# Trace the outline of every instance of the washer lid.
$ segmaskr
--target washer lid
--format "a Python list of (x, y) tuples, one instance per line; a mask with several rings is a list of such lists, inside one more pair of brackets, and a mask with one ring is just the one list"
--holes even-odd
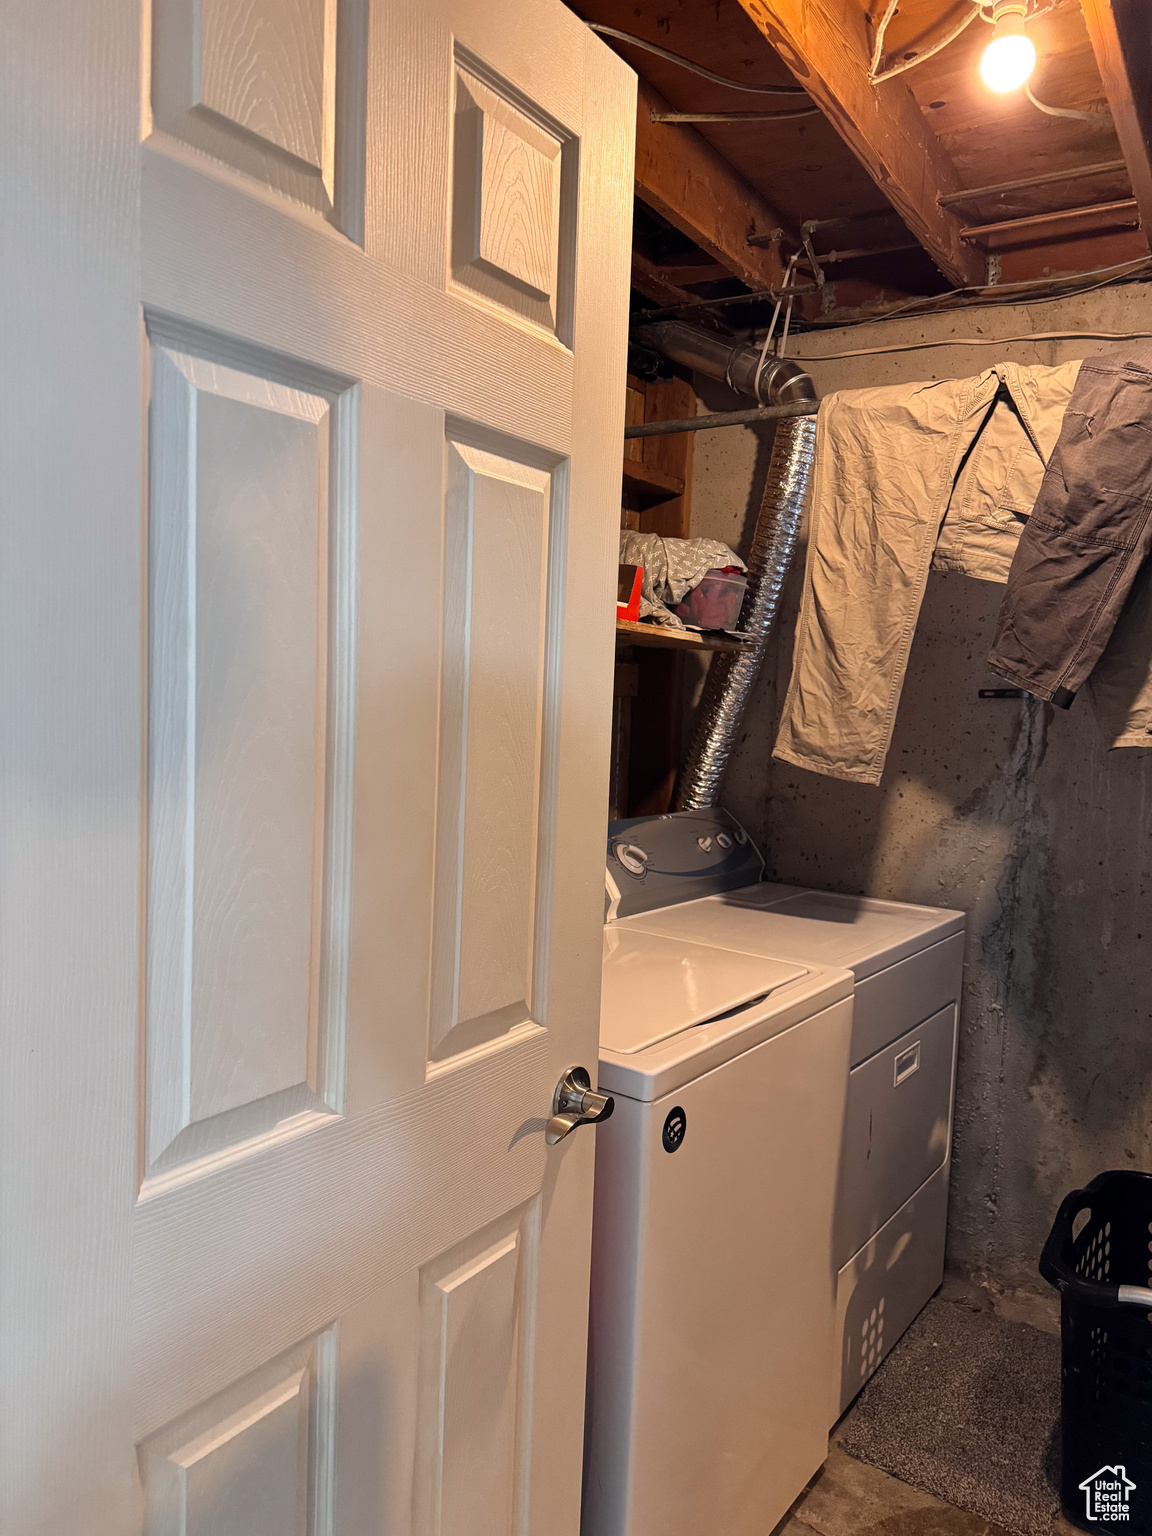
[(854, 972), (857, 983), (964, 929), (966, 916), (961, 912), (871, 898), (760, 883), (738, 890), (645, 913), (625, 920), (630, 928), (746, 952), (789, 956), (811, 965), (843, 967)]
[(766, 995), (808, 973), (804, 965), (661, 936), (611, 924), (605, 928), (601, 1020), (601, 1049), (631, 1055)]

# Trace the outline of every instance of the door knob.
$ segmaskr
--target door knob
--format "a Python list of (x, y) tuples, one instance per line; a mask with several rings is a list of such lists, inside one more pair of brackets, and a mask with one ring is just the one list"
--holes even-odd
[(614, 1107), (614, 1098), (593, 1091), (587, 1069), (577, 1066), (566, 1072), (559, 1082), (553, 1099), (552, 1116), (546, 1124), (545, 1141), (550, 1145), (556, 1144), (580, 1125), (601, 1123), (612, 1115)]

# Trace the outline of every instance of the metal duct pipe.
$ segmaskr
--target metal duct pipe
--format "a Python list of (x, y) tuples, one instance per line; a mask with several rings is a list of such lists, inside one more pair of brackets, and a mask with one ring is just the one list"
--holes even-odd
[(678, 321), (667, 321), (636, 328), (631, 340), (658, 352), (680, 364), (727, 383), (734, 391), (752, 396), (764, 405), (784, 405), (817, 398), (809, 375), (796, 363), (769, 355), (761, 362), (761, 347), (746, 343), (733, 344), (724, 338)]
[[(673, 808), (678, 811), (715, 806), (724, 772), (727, 767), (779, 608), (784, 581), (793, 555), (814, 465), (816, 418), (809, 416), (778, 420), (769, 468), (748, 561), (748, 587), (739, 622), (741, 630), (756, 637), (740, 652), (716, 652), (707, 678), (692, 746), (676, 787)], [(724, 339), (675, 321), (648, 325), (635, 333), (636, 339), (673, 360), (728, 383), (733, 388), (771, 406), (816, 401), (816, 390), (808, 374), (795, 363), (768, 356), (761, 367), (760, 348), (746, 344), (731, 346)]]
[(699, 809), (717, 804), (721, 781), (733, 749), (779, 608), (782, 589), (794, 552), (814, 461), (816, 419), (812, 416), (778, 421), (771, 458), (748, 564), (748, 588), (740, 617), (740, 629), (757, 637), (740, 652), (716, 652), (708, 674), (691, 749), (677, 783), (673, 806), (675, 810)]

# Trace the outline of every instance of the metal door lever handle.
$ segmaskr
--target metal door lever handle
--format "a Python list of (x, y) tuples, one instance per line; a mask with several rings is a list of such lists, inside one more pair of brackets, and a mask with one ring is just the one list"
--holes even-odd
[(545, 1140), (550, 1145), (555, 1145), (580, 1125), (601, 1123), (612, 1115), (614, 1107), (613, 1097), (592, 1091), (588, 1071), (581, 1067), (573, 1067), (560, 1079), (553, 1100), (553, 1113), (545, 1128)]

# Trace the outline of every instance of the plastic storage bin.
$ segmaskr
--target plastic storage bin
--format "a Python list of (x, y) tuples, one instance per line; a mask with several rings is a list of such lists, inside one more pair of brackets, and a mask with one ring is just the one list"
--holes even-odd
[(1040, 1260), (1040, 1273), (1061, 1293), (1062, 1395), (1061, 1503), (1065, 1517), (1081, 1529), (1100, 1532), (1120, 1528), (1137, 1536), (1152, 1536), (1152, 1266), (1152, 1175), (1128, 1171), (1102, 1173), (1082, 1190), (1073, 1191), (1062, 1202)]
[(736, 570), (713, 569), (706, 572), (699, 582), (672, 611), (687, 624), (706, 630), (736, 630), (746, 590), (747, 582), (745, 576)]

